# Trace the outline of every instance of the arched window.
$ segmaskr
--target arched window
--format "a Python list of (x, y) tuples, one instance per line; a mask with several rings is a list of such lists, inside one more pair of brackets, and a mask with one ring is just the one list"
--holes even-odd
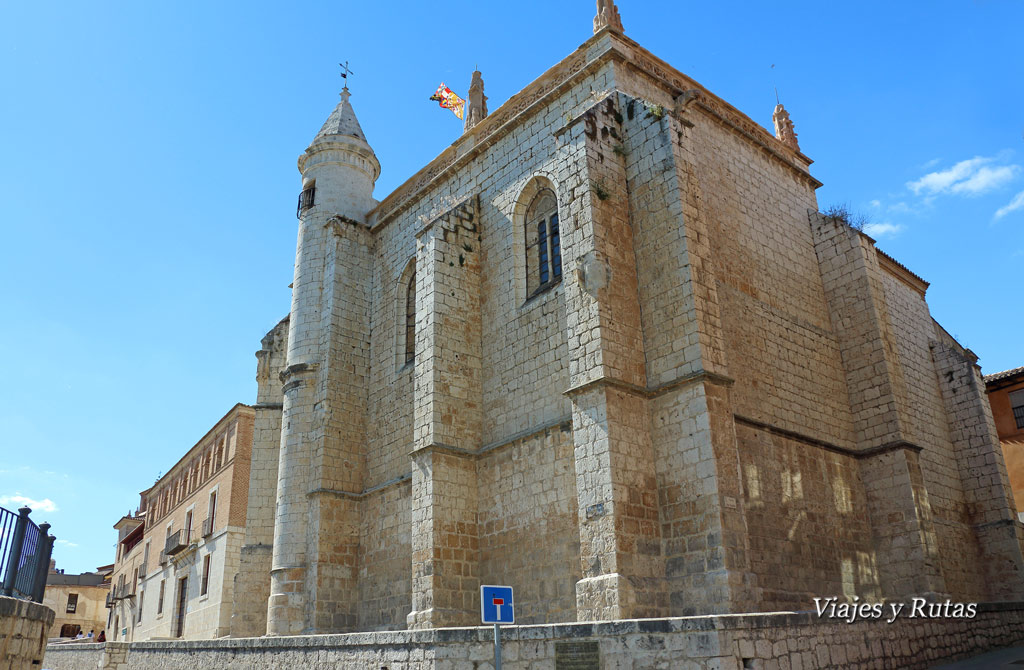
[(416, 288), (415, 267), (413, 264), (413, 269), (409, 277), (406, 288), (405, 313), (405, 335), (404, 362), (407, 364), (415, 360), (415, 331), (416, 309)]
[(407, 264), (401, 275), (397, 287), (395, 320), (396, 326), (396, 367), (400, 370), (414, 361), (415, 357), (416, 288), (416, 274), (415, 259), (413, 258)]
[(526, 252), (527, 297), (531, 297), (561, 280), (562, 275), (560, 238), (557, 202), (554, 192), (548, 188), (543, 188), (534, 196), (527, 209), (524, 233)]

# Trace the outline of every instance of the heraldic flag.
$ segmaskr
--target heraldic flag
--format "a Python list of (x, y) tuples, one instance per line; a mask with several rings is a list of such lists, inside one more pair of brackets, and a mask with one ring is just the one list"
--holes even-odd
[(452, 91), (442, 82), (435, 93), (430, 98), (429, 100), (438, 101), (441, 108), (449, 109), (461, 120), (463, 116), (465, 101)]

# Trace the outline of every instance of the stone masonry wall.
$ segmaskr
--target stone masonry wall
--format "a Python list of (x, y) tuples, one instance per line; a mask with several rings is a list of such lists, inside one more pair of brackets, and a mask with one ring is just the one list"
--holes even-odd
[(485, 584), (516, 584), (516, 621), (525, 624), (576, 621), (575, 583), (580, 577), (579, 536), (574, 486), (575, 472), (571, 426), (566, 422), (498, 448), (478, 459), (478, 515), (481, 582)]
[(363, 498), (360, 518), (359, 569), (359, 625), (362, 630), (392, 630), (406, 628), (406, 617), (412, 607), (411, 594), (411, 480), (407, 478), (368, 494)]
[(737, 426), (745, 505), (750, 539), (751, 569), (761, 590), (760, 611), (809, 608), (814, 597), (824, 594), (868, 598), (881, 596), (875, 564), (870, 525), (863, 512), (867, 503), (857, 461), (850, 456), (829, 451), (746, 425)]
[(253, 436), (248, 483), (248, 492), (244, 523), (245, 530), (244, 543), (240, 550), (238, 573), (234, 577), (230, 627), (232, 636), (240, 637), (264, 634), (266, 630), (267, 603), (270, 593), (269, 575), (271, 567), (280, 444), (282, 387), (280, 374), (286, 362), (288, 318), (284, 318), (264, 337), (257, 353), (257, 402), (254, 406)]
[[(602, 667), (620, 670), (740, 670), (840, 668), (916, 670), (1024, 641), (1024, 611), (1020, 602), (981, 607), (975, 619), (943, 619), (899, 618), (892, 624), (867, 619), (850, 624), (819, 619), (814, 612), (716, 616), (606, 622), (504, 627), (502, 667), (506, 670), (553, 670), (560, 645), (596, 642)], [(47, 664), (53, 670), (185, 670), (203, 666), (225, 670), (285, 670), (320, 667), (342, 670), (493, 670), (493, 631), (488, 628), (456, 628), (438, 630), (177, 642), (118, 643), (54, 646), (47, 648)]]
[(926, 447), (920, 454), (921, 470), (931, 509), (937, 545), (938, 558), (947, 591), (954, 597), (968, 599), (985, 599), (987, 592), (982, 574), (976, 569), (982, 560), (970, 521), (947, 417), (929, 344), (934, 338), (931, 316), (923, 296), (892, 274), (886, 273), (883, 279), (890, 324), (893, 331), (898, 358), (907, 381), (907, 400), (913, 410), (906, 413), (907, 419), (905, 429), (910, 440)]
[(46, 641), (55, 617), (53, 610), (38, 603), (26, 601), (10, 597), (0, 596), (0, 667), (4, 670), (36, 670), (41, 667), (46, 649)]

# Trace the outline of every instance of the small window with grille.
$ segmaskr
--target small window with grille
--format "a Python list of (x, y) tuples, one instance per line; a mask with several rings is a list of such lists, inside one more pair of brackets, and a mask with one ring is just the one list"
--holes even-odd
[(1020, 429), (1024, 428), (1024, 389), (1022, 389), (1008, 393), (1012, 411), (1012, 412), (1016, 422), (1016, 427)]
[(314, 180), (304, 186), (299, 196), (296, 215), (298, 219), (304, 211), (314, 206), (315, 204), (315, 195), (316, 189)]
[(66, 607), (66, 613), (76, 613), (77, 609), (77, 604), (79, 596), (80, 595), (73, 593), (68, 594), (68, 599)]

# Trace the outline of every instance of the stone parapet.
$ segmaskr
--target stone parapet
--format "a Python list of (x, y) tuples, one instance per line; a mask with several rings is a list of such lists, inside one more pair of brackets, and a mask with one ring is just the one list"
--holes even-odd
[[(556, 655), (565, 652), (569, 642), (578, 649), (588, 646), (599, 655), (601, 667), (630, 668), (670, 667), (691, 670), (732, 670), (773, 667), (808, 668), (840, 667), (917, 669), (1019, 643), (1024, 639), (1024, 603), (981, 604), (974, 619), (947, 619), (899, 618), (890, 625), (881, 620), (861, 620), (851, 624), (819, 618), (814, 612), (783, 612), (503, 627), (503, 667), (507, 670), (537, 670), (554, 667)], [(116, 669), (129, 666), (134, 670), (175, 670), (198, 667), (251, 670), (326, 667), (343, 669), (463, 670), (491, 668), (493, 629), (479, 627), (407, 631), (192, 641), (155, 641), (126, 644), (49, 646), (48, 665), (53, 670)], [(97, 650), (104, 649), (97, 665)]]
[(0, 640), (0, 668), (7, 670), (29, 670), (41, 667), (44, 656), (47, 636), (55, 618), (54, 611), (40, 604), (4, 596), (0, 596), (0, 630), (3, 636)]

